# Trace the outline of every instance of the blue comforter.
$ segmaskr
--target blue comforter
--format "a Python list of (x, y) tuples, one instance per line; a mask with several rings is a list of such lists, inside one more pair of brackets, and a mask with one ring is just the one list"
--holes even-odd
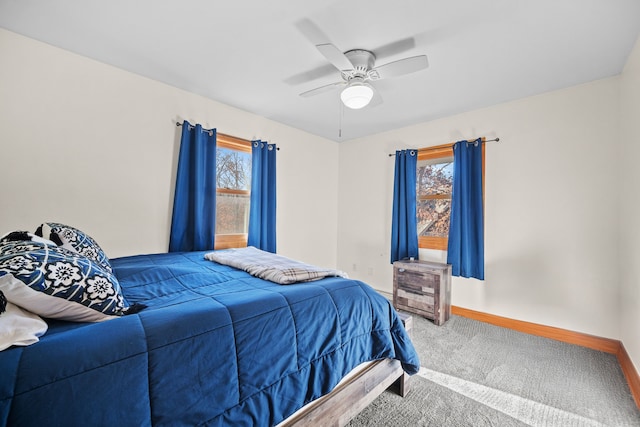
[(386, 358), (400, 359), (406, 372), (413, 374), (419, 370), (418, 357), (396, 313), (387, 300), (367, 285), (355, 280), (332, 278), (296, 285), (283, 286), (255, 278), (242, 271), (205, 260), (203, 251), (193, 253), (143, 255), (110, 260), (128, 302), (146, 304), (147, 308), (139, 313), (100, 323), (74, 323), (49, 320), (49, 330), (40, 342), (28, 347), (13, 347), (0, 353), (0, 425), (31, 426), (86, 426), (205, 425), (264, 426), (277, 424), (305, 404), (330, 391), (345, 374), (364, 361)]

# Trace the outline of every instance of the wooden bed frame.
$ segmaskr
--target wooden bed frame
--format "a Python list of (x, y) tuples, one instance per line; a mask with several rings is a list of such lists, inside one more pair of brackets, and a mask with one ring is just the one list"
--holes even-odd
[[(404, 398), (409, 391), (409, 377), (403, 370), (399, 361), (391, 359), (385, 359), (372, 362), (345, 381), (341, 382), (332, 392), (310, 403), (277, 426), (280, 427), (297, 427), (306, 426), (342, 427), (357, 415), (383, 392), (391, 386), (395, 386), (397, 393)], [(399, 313), (407, 331), (410, 336), (413, 324), (411, 316)]]

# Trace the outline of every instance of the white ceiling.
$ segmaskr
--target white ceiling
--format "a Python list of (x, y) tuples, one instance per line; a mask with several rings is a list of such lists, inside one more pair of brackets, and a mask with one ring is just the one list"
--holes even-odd
[[(317, 1), (289, 0), (180, 0), (0, 0), (0, 26), (15, 32), (324, 137), (339, 142), (619, 74), (640, 32), (640, 0), (367, 0)], [(385, 102), (378, 106), (355, 110), (344, 109), (342, 121), (338, 90), (305, 99), (299, 93), (340, 80), (340, 76), (314, 46), (323, 37), (343, 51), (356, 48), (371, 50), (378, 56), (376, 66), (410, 56), (427, 54), (430, 68), (412, 74), (372, 83)], [(309, 26), (314, 26), (324, 34), (310, 35)]]

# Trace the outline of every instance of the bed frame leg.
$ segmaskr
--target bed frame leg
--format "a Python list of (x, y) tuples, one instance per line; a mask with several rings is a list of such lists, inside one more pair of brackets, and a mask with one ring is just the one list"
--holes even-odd
[[(404, 372), (403, 372), (402, 376), (395, 382), (394, 386), (398, 392), (401, 397), (405, 397), (409, 393), (410, 389), (410, 376)], [(398, 312), (399, 316), (406, 330), (410, 337), (412, 336), (413, 323), (413, 319), (411, 315), (407, 313), (403, 312)]]
[(395, 386), (397, 389), (399, 395), (404, 398), (409, 393), (410, 389), (410, 377), (406, 373), (402, 373), (404, 374), (396, 381)]

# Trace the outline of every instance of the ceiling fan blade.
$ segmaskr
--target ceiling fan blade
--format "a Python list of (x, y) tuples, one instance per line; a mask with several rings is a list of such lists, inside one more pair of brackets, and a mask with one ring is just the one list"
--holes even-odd
[(322, 44), (316, 45), (317, 49), (322, 53), (329, 62), (335, 66), (338, 70), (343, 71), (350, 70), (354, 68), (353, 64), (351, 62), (343, 52), (339, 50), (336, 46), (330, 43), (326, 43)]
[(310, 70), (295, 74), (283, 80), (287, 84), (292, 85), (296, 85), (309, 82), (315, 80), (335, 74), (336, 69), (333, 65), (328, 63)]
[(428, 67), (428, 60), (426, 55), (421, 55), (403, 59), (382, 65), (382, 66), (377, 67), (370, 71), (372, 81), (373, 80), (395, 77), (415, 72), (424, 69)]
[(301, 98), (302, 97), (308, 97), (317, 95), (323, 93), (327, 92), (337, 87), (346, 85), (346, 82), (342, 81), (318, 87), (314, 89), (300, 93)]
[[(315, 46), (331, 43), (329, 38), (315, 23), (308, 19), (304, 18), (296, 22), (295, 25), (302, 35)], [(293, 85), (304, 83), (334, 74), (335, 72), (335, 65), (331, 64), (326, 64), (307, 71), (302, 72), (287, 78), (283, 81), (288, 84)]]
[(396, 55), (409, 50), (415, 48), (416, 43), (414, 37), (411, 37), (399, 40), (398, 40), (379, 47), (372, 50), (375, 55), (377, 60), (394, 55)]
[(308, 19), (304, 18), (296, 22), (295, 25), (300, 32), (314, 45), (328, 43), (331, 41), (328, 37), (315, 23)]

